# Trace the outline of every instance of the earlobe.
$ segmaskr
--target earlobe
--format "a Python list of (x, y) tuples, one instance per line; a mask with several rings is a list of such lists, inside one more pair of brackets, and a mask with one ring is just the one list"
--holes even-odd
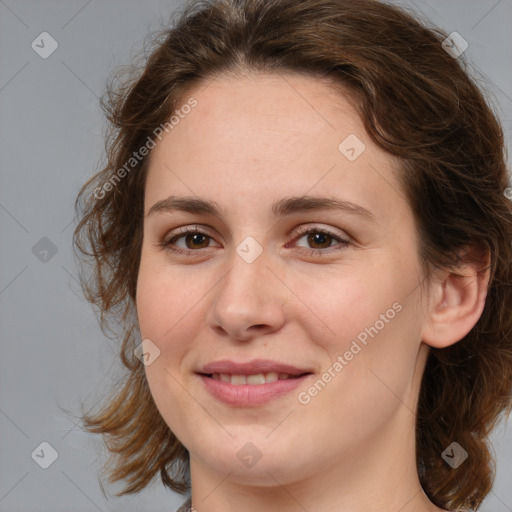
[(481, 248), (472, 247), (463, 251), (459, 255), (460, 264), (454, 269), (443, 271), (432, 284), (431, 289), (432, 298), (430, 302), (425, 324), (422, 331), (422, 340), (428, 345), (438, 348), (444, 348), (457, 342), (466, 336), (478, 321), (483, 311), (487, 294), (490, 274), (490, 252)]

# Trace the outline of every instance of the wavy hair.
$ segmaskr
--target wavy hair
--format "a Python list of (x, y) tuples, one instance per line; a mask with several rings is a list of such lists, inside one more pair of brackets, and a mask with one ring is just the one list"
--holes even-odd
[[(85, 297), (97, 308), (102, 331), (115, 321), (115, 334), (122, 342), (119, 354), (125, 371), (97, 413), (81, 413), (87, 431), (102, 434), (109, 454), (108, 471), (109, 482), (124, 480), (127, 486), (117, 496), (142, 491), (159, 472), (164, 485), (182, 494), (191, 487), (188, 452), (163, 421), (149, 391), (143, 366), (133, 351), (141, 341), (134, 310), (143, 231), (143, 198), (149, 155), (140, 157), (139, 151), (181, 106), (188, 91), (220, 74), (247, 70), (276, 73), (296, 72), (329, 79), (343, 91), (348, 91), (371, 139), (387, 152), (400, 158), (399, 182), (414, 214), (421, 240), (418, 250), (425, 272), (436, 267), (455, 268), (459, 248), (476, 243), (487, 249), (491, 261), (489, 288), (483, 312), (473, 329), (460, 341), (444, 349), (431, 348), (421, 383), (416, 426), (417, 468), (423, 490), (434, 504), (448, 510), (476, 510), (493, 486), (495, 467), (488, 436), (496, 423), (512, 409), (512, 208), (507, 196), (508, 179), (503, 131), (492, 105), (477, 85), (462, 57), (454, 59), (441, 45), (447, 35), (402, 9), (374, 0), (200, 0), (186, 4), (174, 24), (158, 34), (141, 68), (119, 83), (109, 82), (102, 104), (108, 121), (105, 166), (85, 183), (76, 198), (75, 209), (79, 221), (73, 234), (73, 247), (80, 260), (80, 279)], [(455, 440), (470, 454), (458, 468), (451, 468), (440, 455)]]

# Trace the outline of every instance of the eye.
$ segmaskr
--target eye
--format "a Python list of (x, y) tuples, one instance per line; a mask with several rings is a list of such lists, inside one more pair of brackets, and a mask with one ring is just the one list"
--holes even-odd
[(318, 255), (323, 254), (327, 252), (331, 253), (332, 244), (330, 243), (334, 240), (339, 241), (339, 247), (333, 250), (342, 250), (351, 243), (339, 235), (328, 230), (315, 227), (310, 227), (308, 228), (301, 228), (299, 240), (306, 237), (307, 243), (314, 246), (324, 246), (319, 248), (315, 247), (306, 250), (307, 254)]
[[(173, 253), (189, 256), (193, 256), (197, 249), (203, 249), (208, 248), (213, 237), (200, 230), (198, 226), (190, 227), (180, 228), (177, 235), (175, 235), (162, 241), (159, 245), (166, 250)], [(339, 235), (328, 230), (315, 227), (303, 228), (299, 231), (300, 236), (297, 240), (307, 237), (307, 243), (318, 247), (314, 247), (309, 249), (305, 249), (306, 253), (313, 255), (319, 255), (332, 252), (332, 241), (338, 241), (338, 246), (341, 246), (333, 250), (342, 250), (348, 246), (350, 242)], [(184, 239), (185, 247), (179, 247), (175, 243), (182, 238)]]
[[(195, 249), (200, 249), (207, 248), (209, 244), (209, 240), (214, 239), (203, 232), (196, 226), (192, 227), (181, 228), (178, 230), (179, 234), (168, 239), (162, 241), (160, 245), (166, 250), (175, 253), (191, 256)], [(175, 242), (184, 237), (185, 248), (176, 247)]]

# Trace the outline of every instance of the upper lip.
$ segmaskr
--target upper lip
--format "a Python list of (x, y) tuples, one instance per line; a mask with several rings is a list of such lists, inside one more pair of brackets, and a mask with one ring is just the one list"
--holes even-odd
[(237, 362), (229, 360), (219, 360), (206, 364), (199, 373), (206, 374), (253, 375), (275, 372), (280, 373), (285, 373), (291, 375), (302, 375), (307, 373), (311, 373), (310, 370), (275, 361), (262, 359), (256, 359), (246, 362)]

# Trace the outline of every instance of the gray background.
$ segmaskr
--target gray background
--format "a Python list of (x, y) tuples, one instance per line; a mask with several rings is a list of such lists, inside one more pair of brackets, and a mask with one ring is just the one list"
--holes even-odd
[[(107, 501), (102, 494), (96, 477), (103, 459), (99, 437), (81, 432), (57, 407), (57, 403), (79, 414), (78, 398), (91, 405), (101, 397), (120, 370), (116, 355), (117, 343), (104, 338), (98, 327), (91, 308), (80, 295), (71, 248), (73, 225), (73, 204), (80, 185), (97, 169), (102, 155), (104, 122), (98, 103), (108, 75), (116, 65), (129, 63), (132, 50), (139, 50), (147, 33), (160, 28), (181, 1), (23, 0), (0, 0), (0, 263), (0, 321), (2, 352), (0, 367), (0, 511), (173, 511), (184, 498), (164, 489), (160, 482), (138, 495), (121, 498), (113, 496), (122, 486), (108, 487)], [(512, 97), (510, 58), (512, 51), (512, 0), (467, 1), (461, 0), (401, 1), (450, 33), (457, 30), (470, 44), (465, 56), (475, 65), (502, 119), (510, 148)], [(511, 420), (502, 423), (491, 437), (497, 458), (497, 475), (494, 488), (481, 508), (482, 512), (512, 512), (512, 446)], [(45, 440), (58, 451), (58, 459), (46, 470), (35, 463), (30, 454)], [(60, 45), (51, 56), (44, 60), (30, 47), (33, 40), (46, 30)], [(33, 251), (33, 246), (57, 250), (47, 254), (45, 263)]]

